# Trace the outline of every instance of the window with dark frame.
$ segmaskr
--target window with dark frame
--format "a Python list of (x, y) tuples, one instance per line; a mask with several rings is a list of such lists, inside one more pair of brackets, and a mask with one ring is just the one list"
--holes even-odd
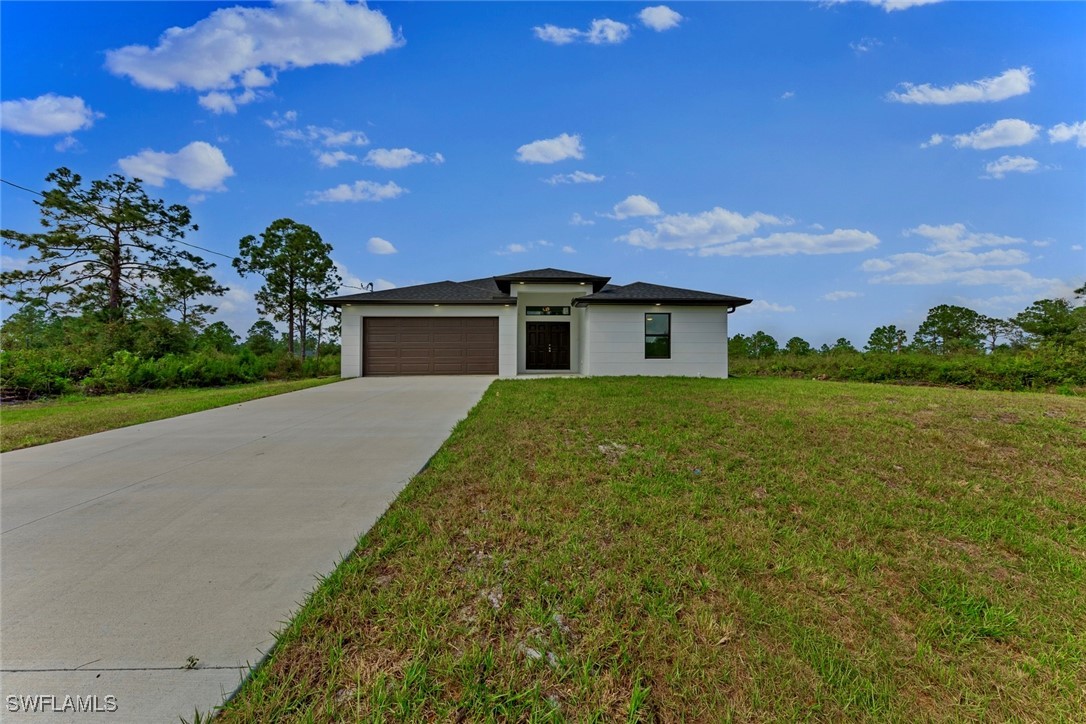
[(671, 355), (670, 334), (670, 313), (645, 313), (645, 359), (670, 359)]

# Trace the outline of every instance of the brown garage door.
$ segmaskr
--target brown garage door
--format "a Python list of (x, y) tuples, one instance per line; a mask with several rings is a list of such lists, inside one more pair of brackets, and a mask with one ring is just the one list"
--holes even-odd
[(398, 318), (366, 317), (363, 321), (363, 376), (489, 374), (498, 374), (498, 321), (496, 317), (434, 317)]

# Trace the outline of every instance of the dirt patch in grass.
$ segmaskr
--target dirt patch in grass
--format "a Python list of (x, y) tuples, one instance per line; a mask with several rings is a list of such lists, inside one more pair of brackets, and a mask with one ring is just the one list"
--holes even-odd
[(1081, 481), (1086, 478), (1085, 400), (1052, 396), (786, 380), (707, 380), (622, 378), (498, 382), (331, 578), (323, 583), (283, 635), (269, 663), (254, 675), (222, 715), (227, 721), (518, 720), (760, 721), (805, 719), (1074, 720), (1086, 707), (1086, 513)]

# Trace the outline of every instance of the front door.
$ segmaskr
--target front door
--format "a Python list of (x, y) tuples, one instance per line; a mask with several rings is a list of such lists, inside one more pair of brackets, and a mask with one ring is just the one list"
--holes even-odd
[(570, 324), (566, 322), (526, 322), (526, 368), (530, 370), (570, 370)]

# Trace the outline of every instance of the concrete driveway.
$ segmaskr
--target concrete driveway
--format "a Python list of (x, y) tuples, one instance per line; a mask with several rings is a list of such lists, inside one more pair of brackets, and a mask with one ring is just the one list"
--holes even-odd
[[(0, 455), (0, 718), (4, 720), (52, 721), (173, 722), (221, 703), (273, 643), (273, 636), (315, 585), (315, 576), (332, 571), (478, 400), (493, 378), (484, 377), (360, 378), (236, 405)], [(63, 709), (66, 703), (113, 712), (18, 716), (19, 697), (37, 697), (45, 709)]]

